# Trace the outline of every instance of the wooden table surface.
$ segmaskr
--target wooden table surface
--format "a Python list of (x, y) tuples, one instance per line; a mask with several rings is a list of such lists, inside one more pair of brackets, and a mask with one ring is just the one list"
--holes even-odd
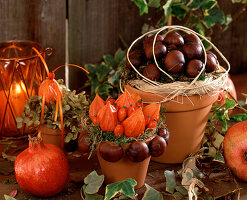
[[(82, 156), (78, 151), (73, 153), (67, 153), (70, 169), (70, 176), (75, 178), (72, 180), (83, 180), (85, 176), (94, 170), (101, 174), (100, 167), (95, 154), (89, 161), (86, 156)], [(16, 199), (20, 200), (31, 199), (40, 199), (29, 194), (20, 189), (18, 185), (15, 180), (15, 177), (13, 173), (13, 163), (8, 162), (0, 158), (0, 199), (3, 199), (3, 194), (8, 194), (15, 189), (19, 190)], [(171, 170), (179, 170), (182, 166), (179, 164), (174, 165), (162, 164), (156, 163), (151, 161), (146, 178), (145, 182), (156, 189), (160, 191), (165, 191), (165, 179), (164, 172), (166, 169)], [(228, 171), (222, 171), (221, 173), (213, 174), (212, 175), (208, 183), (213, 190), (216, 196), (223, 196), (236, 189), (237, 189), (237, 185), (232, 181), (223, 181)], [(80, 189), (82, 185), (82, 182), (74, 181), (71, 180), (66, 187), (61, 193), (54, 197), (49, 199), (58, 200), (72, 199), (74, 200), (81, 199), (80, 194)], [(237, 75), (232, 75), (231, 77), (234, 83), (237, 90), (238, 99), (245, 100), (241, 95), (241, 93), (247, 93), (247, 73)], [(247, 183), (242, 182), (238, 181), (239, 188), (241, 188), (241, 193), (240, 200), (247, 200)], [(138, 193), (138, 199), (140, 199), (145, 191), (145, 186), (135, 191)], [(14, 183), (8, 184), (4, 184), (3, 181), (7, 179), (11, 179), (14, 180)], [(174, 199), (170, 196), (165, 196), (165, 200)], [(0, 145), (0, 153), (4, 146), (5, 145)], [(28, 144), (27, 143), (22, 145), (23, 147)]]

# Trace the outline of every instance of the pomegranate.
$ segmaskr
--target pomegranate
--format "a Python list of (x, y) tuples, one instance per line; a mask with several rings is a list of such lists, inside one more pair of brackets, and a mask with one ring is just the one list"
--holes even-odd
[(59, 148), (54, 145), (50, 144), (45, 144), (38, 138), (30, 138), (29, 143), (29, 147), (18, 155), (15, 162), (15, 171), (16, 179), (21, 188), (27, 192), (34, 195), (42, 197), (48, 197), (53, 196), (60, 192), (64, 188), (67, 183), (69, 176), (69, 172), (68, 163), (66, 157), (63, 152)]
[(236, 176), (240, 179), (244, 181), (247, 181), (247, 121), (243, 121), (236, 124), (231, 127), (227, 132), (224, 139), (223, 144), (224, 156), (226, 164)]

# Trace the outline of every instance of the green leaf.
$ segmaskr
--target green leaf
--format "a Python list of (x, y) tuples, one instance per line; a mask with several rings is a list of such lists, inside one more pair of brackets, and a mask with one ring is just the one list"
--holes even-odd
[(175, 199), (176, 200), (184, 200), (184, 196), (180, 193), (179, 192), (175, 192), (173, 195), (173, 196)]
[(233, 109), (236, 105), (237, 107), (237, 104), (234, 100), (227, 98), (225, 100), (225, 108), (226, 110)]
[(145, 185), (147, 189), (145, 192), (143, 197), (142, 200), (163, 200), (163, 195), (158, 191), (151, 187), (147, 184), (145, 184)]
[(171, 171), (167, 170), (165, 171), (166, 183), (166, 191), (170, 193), (174, 193), (176, 186), (176, 182), (174, 170)]
[(200, 23), (199, 23), (197, 24), (196, 25), (196, 32), (197, 32), (202, 35), (205, 36), (205, 30), (204, 26)]
[(205, 5), (210, 1), (206, 0), (190, 0), (187, 5), (189, 8), (195, 10), (200, 8)]
[(173, 0), (167, 0), (167, 1), (163, 7), (165, 19), (164, 18), (164, 23), (167, 23), (168, 19), (172, 12), (171, 5), (172, 7)]
[(8, 195), (4, 194), (4, 196), (5, 200), (17, 200), (15, 198), (11, 197)]
[(92, 171), (94, 172), (91, 172), (88, 176), (84, 178), (84, 183), (87, 184), (85, 189), (85, 193), (89, 194), (93, 194), (97, 193), (99, 189), (102, 185), (104, 181), (104, 175), (101, 175), (99, 176), (96, 171)]
[(110, 93), (110, 89), (114, 88), (110, 85), (108, 84), (101, 84), (103, 85), (99, 85), (96, 89), (96, 91), (101, 97), (106, 98)]
[(189, 9), (186, 5), (182, 4), (177, 4), (179, 5), (174, 5), (170, 8), (172, 8), (172, 12), (171, 12), (173, 16), (174, 16), (181, 21), (182, 20), (184, 19), (189, 10)]
[(103, 57), (105, 64), (112, 68), (113, 67), (117, 64), (116, 63), (114, 57), (111, 55), (104, 55)]
[(119, 192), (124, 194), (126, 196), (132, 199), (135, 197), (135, 193), (134, 186), (138, 185), (136, 184), (138, 183), (134, 180), (130, 178), (126, 178), (128, 179), (122, 181), (110, 184), (106, 186), (106, 189), (105, 196), (104, 200), (109, 200), (116, 196)]
[(96, 193), (97, 194), (88, 194), (85, 192), (86, 186), (87, 185), (83, 185), (82, 190), (83, 188), (83, 192), (85, 196), (85, 200), (102, 200), (105, 198), (103, 196)]
[(160, 0), (149, 0), (148, 2), (148, 6), (151, 7), (155, 8), (159, 8), (161, 4), (160, 5)]
[(7, 179), (3, 181), (3, 184), (10, 184), (15, 182), (11, 179)]
[(125, 59), (125, 55), (126, 55), (124, 50), (123, 52), (123, 50), (119, 48), (116, 52), (114, 56), (115, 61), (118, 63), (124, 59)]
[(208, 10), (204, 13), (204, 17), (205, 16), (203, 20), (204, 24), (208, 29), (212, 28), (215, 24), (223, 24), (225, 23), (225, 19), (224, 14), (220, 9), (218, 5), (215, 5), (212, 9)]
[(246, 121), (247, 119), (247, 114), (237, 114), (233, 116), (232, 115), (231, 120), (235, 122), (239, 122)]
[(141, 17), (144, 13), (148, 13), (148, 6), (146, 0), (132, 0), (130, 1), (134, 2), (139, 9), (139, 10)]
[(98, 64), (96, 65), (95, 66), (96, 70), (96, 74), (99, 82), (102, 82), (106, 76), (109, 72), (110, 71), (110, 67), (107, 65)]
[(214, 161), (221, 162), (221, 163), (225, 163), (224, 158), (221, 152), (218, 152), (215, 158), (214, 157)]
[(113, 75), (108, 78), (108, 82), (113, 85), (119, 85), (120, 78), (123, 72), (123, 69), (120, 69), (116, 71)]

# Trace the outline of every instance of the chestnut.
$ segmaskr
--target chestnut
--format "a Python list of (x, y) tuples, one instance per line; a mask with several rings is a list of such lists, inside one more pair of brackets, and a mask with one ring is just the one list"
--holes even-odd
[[(147, 49), (145, 48), (151, 44), (152, 46), (153, 44), (153, 43), (155, 35), (153, 35), (145, 39), (145, 41), (143, 43), (143, 49)], [(159, 41), (163, 42), (164, 38), (163, 36), (158, 34), (156, 38), (156, 42)]]
[(176, 49), (181, 46), (184, 45), (184, 40), (182, 36), (178, 33), (174, 31), (170, 32), (169, 32), (164, 39), (163, 43), (167, 46), (168, 49)]
[(218, 65), (217, 56), (213, 53), (211, 51), (207, 51), (207, 59), (206, 68), (206, 72), (210, 73), (211, 72), (215, 71)]
[[(138, 50), (134, 50), (136, 51), (131, 52), (129, 55), (130, 62), (136, 67), (139, 67), (141, 65), (142, 61), (142, 51)], [(132, 67), (126, 57), (126, 65), (130, 70)]]
[(80, 133), (80, 134), (78, 138), (78, 148), (81, 152), (85, 153), (89, 153), (91, 151), (91, 147), (92, 143), (90, 140), (90, 137), (87, 132), (84, 132)]
[(148, 146), (145, 142), (141, 141), (134, 141), (130, 144), (129, 148), (126, 151), (126, 153), (129, 159), (135, 162), (140, 162), (144, 160), (151, 155), (149, 155), (149, 150)]
[(186, 75), (189, 77), (193, 78), (197, 76), (199, 74), (203, 67), (203, 64), (201, 60), (194, 59), (190, 61), (189, 62), (186, 67)]
[(160, 128), (158, 131), (158, 135), (164, 138), (165, 139), (167, 144), (168, 144), (169, 139), (170, 135), (169, 131), (165, 128)]
[(169, 52), (166, 56), (164, 60), (164, 64), (167, 71), (169, 72), (176, 73), (180, 73), (183, 69), (184, 63), (185, 65), (185, 60), (184, 56), (182, 52), (178, 50), (173, 50)]
[[(165, 55), (167, 51), (166, 46), (160, 41), (156, 41), (154, 48), (154, 53), (156, 58), (159, 58)], [(147, 59), (153, 59), (153, 43), (150, 43), (146, 45), (144, 49), (145, 54)]]
[(195, 43), (188, 43), (184, 45), (181, 50), (188, 59), (192, 59), (194, 58), (199, 59), (203, 53), (203, 50), (201, 44)]
[(115, 162), (119, 160), (123, 157), (124, 153), (123, 149), (120, 144), (114, 144), (108, 141), (101, 143), (99, 147), (99, 152), (103, 159), (109, 162)]
[(160, 79), (160, 72), (158, 68), (157, 69), (156, 65), (152, 64), (150, 64), (146, 66), (143, 71), (143, 75), (147, 78), (153, 81), (156, 81)]
[(167, 146), (166, 140), (162, 137), (161, 136), (157, 136), (151, 140), (149, 144), (149, 148), (151, 156), (156, 157), (160, 156), (164, 153)]
[(190, 43), (196, 43), (200, 44), (200, 40), (199, 37), (198, 37), (193, 34), (185, 34), (183, 37), (185, 44)]

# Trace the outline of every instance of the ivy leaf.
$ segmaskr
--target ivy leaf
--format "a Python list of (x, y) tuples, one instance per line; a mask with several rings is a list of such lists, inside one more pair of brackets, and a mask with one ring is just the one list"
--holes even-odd
[(224, 24), (225, 20), (224, 14), (220, 9), (218, 5), (215, 5), (214, 7), (209, 10), (208, 10), (204, 13), (204, 17), (205, 16), (203, 20), (204, 24), (208, 29), (212, 28), (215, 24)]
[(164, 22), (165, 23), (167, 23), (168, 19), (172, 12), (171, 5), (172, 7), (173, 0), (167, 0), (167, 1), (163, 7), (165, 17)]
[(116, 65), (116, 62), (113, 56), (111, 55), (104, 55), (103, 57), (105, 64), (109, 66), (110, 67), (112, 67)]
[(105, 98), (109, 95), (110, 91), (110, 89), (114, 88), (110, 85), (108, 84), (102, 84), (98, 86), (95, 91), (102, 97)]
[(199, 24), (196, 24), (196, 32), (197, 32), (202, 35), (205, 36), (205, 29), (201, 23), (197, 23)]
[(108, 78), (108, 82), (113, 85), (119, 85), (120, 78), (122, 74), (123, 70), (124, 69), (120, 69), (116, 71), (113, 75)]
[(238, 114), (234, 115), (232, 118), (231, 116), (231, 121), (235, 122), (239, 122), (246, 121), (247, 119), (247, 114)]
[(182, 4), (177, 4), (179, 5), (174, 5), (170, 8), (172, 8), (172, 12), (171, 12), (173, 16), (174, 16), (181, 21), (182, 20), (184, 19), (187, 14), (189, 10), (189, 9), (186, 5)]
[(172, 171), (167, 170), (165, 171), (166, 183), (166, 191), (170, 193), (174, 193), (176, 186), (176, 182), (174, 170)]
[(143, 197), (142, 200), (163, 200), (163, 195), (158, 191), (151, 187), (147, 184), (145, 184), (145, 185), (147, 189), (145, 192)]
[(233, 109), (236, 105), (237, 107), (237, 104), (234, 100), (227, 98), (225, 100), (225, 108), (226, 110)]
[(104, 197), (103, 196), (96, 193), (94, 194), (89, 194), (85, 192), (86, 186), (87, 185), (83, 185), (83, 187), (82, 188), (85, 196), (85, 200), (103, 200)]
[(176, 186), (176, 191), (177, 191), (183, 195), (184, 196), (188, 195), (187, 194), (187, 190), (182, 186)]
[(11, 197), (8, 195), (4, 194), (4, 196), (5, 200), (17, 200), (15, 198)]
[(219, 151), (214, 159), (214, 161), (218, 162), (225, 163), (224, 157), (223, 156), (221, 152)]
[(98, 64), (96, 65), (95, 66), (96, 70), (96, 74), (99, 82), (102, 82), (106, 76), (109, 72), (110, 71), (110, 67), (108, 65)]
[(109, 200), (116, 196), (118, 193), (122, 193), (126, 196), (132, 199), (135, 197), (135, 193), (134, 186), (138, 185), (136, 184), (138, 183), (134, 180), (130, 178), (126, 178), (128, 179), (122, 181), (110, 184), (106, 186), (106, 192), (104, 200)]
[(160, 5), (160, 0), (149, 0), (148, 5), (149, 7), (158, 8), (159, 8), (161, 4)]
[(213, 145), (218, 149), (219, 149), (224, 139), (224, 135), (223, 137), (220, 133), (216, 132), (215, 131)]
[(208, 3), (208, 0), (190, 0), (187, 5), (189, 8), (195, 10), (200, 8)]
[(123, 50), (119, 48), (116, 52), (114, 56), (114, 60), (118, 63), (122, 61), (125, 57), (125, 51), (123, 51)]
[(92, 171), (94, 172), (91, 172), (88, 176), (84, 178), (84, 183), (87, 184), (85, 188), (85, 193), (89, 194), (93, 194), (97, 193), (99, 189), (102, 185), (104, 181), (104, 175), (101, 175), (99, 176), (96, 171)]
[(139, 10), (141, 17), (144, 13), (148, 13), (148, 6), (146, 0), (132, 0), (130, 1), (134, 2), (139, 9)]

